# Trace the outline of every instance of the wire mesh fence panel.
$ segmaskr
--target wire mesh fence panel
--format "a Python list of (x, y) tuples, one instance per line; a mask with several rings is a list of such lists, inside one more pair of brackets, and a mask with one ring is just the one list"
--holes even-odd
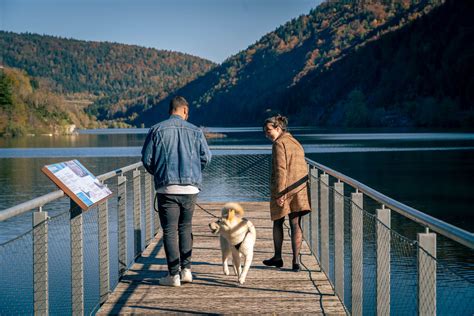
[(376, 229), (375, 231), (376, 223), (376, 218), (371, 214), (364, 212), (363, 215), (363, 283), (363, 311), (364, 315), (374, 315), (376, 310), (376, 277), (377, 279), (376, 270)]
[(1, 268), (0, 275), (0, 315), (33, 314), (33, 268), (32, 270), (33, 255), (32, 230), (18, 237), (0, 245), (0, 264)]
[(391, 269), (390, 282), (391, 304), (390, 309), (392, 314), (399, 315), (415, 315), (418, 313), (417, 300), (417, 289), (418, 285), (417, 274), (417, 250), (416, 243), (400, 235), (392, 230), (391, 233)]
[[(438, 315), (474, 315), (474, 283), (471, 276), (467, 277), (458, 269), (457, 265), (451, 265), (441, 260), (436, 260), (436, 311)], [(436, 259), (430, 258), (426, 260), (434, 260)], [(467, 251), (472, 253), (472, 249)], [(470, 268), (472, 274), (472, 265)]]
[(353, 232), (352, 227), (352, 203), (349, 197), (345, 196), (344, 199), (344, 263), (344, 304), (348, 310), (352, 312), (352, 236)]
[[(70, 216), (69, 211), (51, 219), (50, 224), (50, 310), (51, 314), (66, 314), (71, 313), (71, 250), (70, 227), (69, 222)], [(93, 207), (82, 214), (83, 218), (83, 258), (84, 310), (85, 314), (90, 314), (96, 307), (99, 297), (99, 268), (98, 242), (97, 207)]]
[(125, 174), (127, 178), (127, 182), (126, 189), (127, 189), (126, 196), (127, 194), (126, 203), (126, 216), (127, 238), (127, 260), (124, 265), (128, 268), (133, 261), (134, 261), (135, 257), (134, 253), (135, 251), (135, 235), (134, 224), (133, 203), (134, 199), (133, 194), (133, 182), (132, 173), (130, 172)]
[(313, 254), (317, 258), (318, 262), (320, 257), (319, 248), (320, 248), (319, 239), (320, 228), (319, 223), (319, 212), (320, 208), (319, 203), (319, 181), (318, 177), (317, 168), (310, 171), (309, 181), (310, 185), (310, 199), (312, 210), (310, 214), (310, 221), (309, 225), (310, 235), (309, 241), (309, 245)]
[(231, 200), (238, 201), (255, 201), (268, 200), (270, 192), (269, 191), (271, 164), (271, 155), (258, 154), (256, 155), (215, 156), (214, 156), (210, 165), (203, 171), (203, 179), (202, 190), (199, 195), (199, 200), (204, 201), (227, 201)]
[(109, 216), (109, 275), (110, 289), (115, 288), (119, 281), (119, 277), (118, 250), (117, 246), (118, 244), (118, 219), (117, 180), (116, 178), (112, 178), (104, 182), (112, 192), (112, 197), (108, 200)]
[(50, 218), (49, 225), (49, 281), (50, 303), (50, 314), (72, 314), (71, 306), (72, 302), (71, 297), (71, 254), (70, 223), (69, 225), (70, 215), (69, 210), (55, 216)]
[[(330, 178), (330, 182), (328, 186), (328, 193), (329, 191), (328, 200), (329, 211), (328, 214), (328, 230), (329, 262), (329, 277), (333, 284), (335, 284), (335, 255), (334, 242), (335, 238), (334, 233), (334, 198), (335, 192), (334, 194), (333, 180), (334, 179)], [(324, 186), (323, 182), (320, 186)]]
[(155, 213), (157, 214), (153, 209), (153, 204), (154, 200), (153, 193), (153, 182), (150, 174), (148, 174), (146, 170), (142, 170), (141, 179), (141, 198), (142, 212), (141, 214), (143, 226), (142, 231), (142, 238), (144, 247), (149, 244), (149, 243), (156, 232), (153, 224), (155, 219)]
[(364, 246), (363, 242), (364, 232), (363, 220), (365, 211), (363, 209), (363, 197), (361, 193), (355, 192), (350, 192), (350, 198), (346, 198), (345, 205), (347, 212), (346, 228), (348, 233), (346, 235), (347, 243), (347, 247), (350, 251), (347, 256), (351, 258), (347, 262), (349, 275), (347, 278), (348, 282), (346, 282), (347, 292), (345, 303), (353, 315), (363, 315), (363, 291), (364, 277), (363, 270)]
[(83, 215), (84, 224), (83, 228), (84, 238), (84, 266), (83, 270), (84, 284), (84, 310), (85, 314), (90, 314), (95, 309), (99, 299), (99, 265), (98, 228), (97, 216), (98, 208), (99, 207), (95, 206), (86, 211)]

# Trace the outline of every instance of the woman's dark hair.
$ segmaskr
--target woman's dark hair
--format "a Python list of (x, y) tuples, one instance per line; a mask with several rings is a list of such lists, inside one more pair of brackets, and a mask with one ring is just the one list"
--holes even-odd
[(287, 117), (278, 114), (275, 116), (273, 116), (266, 119), (263, 125), (263, 129), (265, 132), (265, 128), (267, 124), (271, 124), (274, 128), (280, 127), (284, 132), (287, 131), (288, 121)]

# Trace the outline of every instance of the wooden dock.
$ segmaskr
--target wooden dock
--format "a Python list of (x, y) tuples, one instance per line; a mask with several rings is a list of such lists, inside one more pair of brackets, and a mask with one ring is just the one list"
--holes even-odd
[[(167, 287), (159, 285), (158, 279), (167, 273), (166, 262), (160, 232), (122, 279), (98, 312), (99, 315), (120, 314), (283, 314), (318, 314), (345, 315), (344, 307), (334, 292), (326, 276), (320, 269), (319, 265), (312, 255), (306, 242), (302, 248), (302, 272), (291, 272), (291, 247), (289, 236), (286, 232), (283, 250), (284, 267), (281, 269), (265, 267), (261, 261), (273, 255), (272, 223), (269, 217), (268, 203), (256, 202), (241, 203), (246, 212), (245, 216), (253, 222), (257, 230), (257, 239), (253, 262), (244, 285), (240, 286), (235, 275), (225, 276), (222, 271), (221, 256), (218, 237), (212, 235), (207, 224), (216, 219), (196, 206), (193, 224), (194, 241), (192, 270), (195, 281), (191, 284), (184, 284), (180, 287)], [(223, 203), (200, 203), (201, 206), (215, 215), (219, 215)]]

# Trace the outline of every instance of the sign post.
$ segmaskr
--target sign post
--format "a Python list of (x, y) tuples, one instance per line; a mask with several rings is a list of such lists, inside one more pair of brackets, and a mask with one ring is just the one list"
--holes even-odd
[(104, 185), (77, 160), (73, 160), (44, 166), (41, 170), (70, 198), (70, 232), (71, 254), (71, 292), (72, 314), (79, 315), (84, 315), (84, 255), (83, 212), (105, 200), (111, 196), (112, 192)]

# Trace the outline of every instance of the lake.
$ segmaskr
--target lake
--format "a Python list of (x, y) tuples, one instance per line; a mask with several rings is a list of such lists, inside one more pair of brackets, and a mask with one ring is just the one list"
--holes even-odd
[[(304, 146), (307, 157), (349, 176), (397, 200), (428, 214), (469, 231), (474, 231), (474, 214), (471, 210), (474, 200), (471, 181), (474, 177), (474, 133), (460, 132), (402, 132), (390, 130), (330, 130), (310, 128), (294, 128), (290, 131)], [(113, 130), (90, 130), (69, 136), (42, 136), (0, 139), (0, 211), (6, 208), (58, 189), (40, 170), (44, 165), (75, 158), (96, 175), (139, 161), (141, 148), (148, 129)], [(207, 140), (211, 146), (229, 145), (240, 146), (271, 146), (270, 142), (264, 137), (260, 127), (248, 128), (207, 128), (208, 132), (225, 133), (227, 137)], [(7, 223), (0, 223), (0, 244), (20, 234), (31, 227), (31, 216), (24, 216)], [(455, 248), (450, 248), (441, 255), (458, 263), (456, 269), (469, 271), (468, 278), (474, 279), (472, 269), (474, 265), (472, 251), (465, 252)]]
[[(474, 228), (474, 215), (471, 208), (474, 203), (471, 180), (474, 179), (474, 133), (418, 133), (356, 132), (335, 133), (331, 131), (308, 128), (295, 128), (290, 131), (304, 146), (307, 157), (345, 174), (395, 199), (426, 213), (472, 232)], [(43, 165), (77, 157), (95, 175), (138, 161), (147, 129), (119, 129), (115, 130), (85, 131), (79, 135), (65, 136), (42, 136), (6, 139), (0, 139), (0, 209), (6, 208), (56, 189), (55, 185), (44, 176), (40, 170)], [(208, 140), (210, 145), (270, 145), (269, 141), (264, 138), (260, 128), (207, 128), (211, 132), (225, 133), (228, 137)]]

